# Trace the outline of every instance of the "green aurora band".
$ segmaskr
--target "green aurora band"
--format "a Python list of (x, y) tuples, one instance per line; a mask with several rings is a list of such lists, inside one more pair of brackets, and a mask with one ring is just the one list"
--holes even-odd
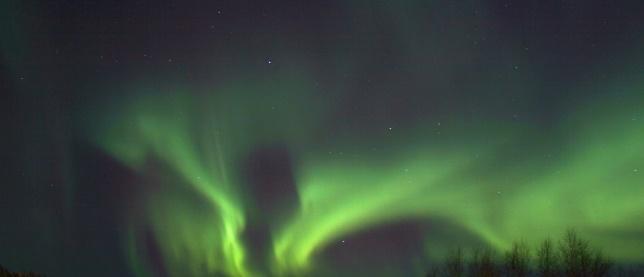
[[(366, 229), (406, 220), (431, 221), (440, 217), (477, 236), (481, 241), (497, 250), (507, 249), (513, 240), (522, 239), (533, 245), (573, 226), (614, 259), (625, 262), (644, 259), (643, 223), (636, 219), (644, 217), (644, 176), (640, 170), (644, 157), (644, 128), (640, 119), (643, 100), (638, 94), (642, 86), (611, 88), (618, 97), (587, 101), (571, 110), (549, 136), (530, 126), (508, 122), (486, 123), (485, 132), (460, 121), (424, 124), (415, 128), (384, 130), (392, 134), (373, 139), (357, 134), (343, 136), (334, 141), (322, 141), (313, 134), (323, 126), (324, 112), (332, 112), (314, 97), (316, 89), (307, 86), (306, 78), (275, 78), (280, 81), (247, 82), (218, 89), (216, 94), (189, 94), (186, 89), (177, 89), (168, 94), (150, 90), (118, 104), (120, 116), (113, 116), (106, 104), (107, 124), (100, 124), (95, 136), (97, 144), (159, 187), (146, 192), (142, 215), (129, 223), (132, 232), (148, 224), (158, 242), (164, 265), (172, 276), (220, 272), (234, 276), (294, 275), (305, 275), (321, 268), (323, 262), (316, 262), (316, 254), (346, 236)], [(242, 235), (253, 206), (245, 196), (245, 184), (235, 168), (255, 146), (284, 142), (296, 158), (295, 176), (299, 201), (290, 215), (263, 215), (277, 218), (270, 224), (272, 251), (263, 261), (250, 261)], [(137, 237), (132, 235), (127, 240), (132, 264), (139, 276), (150, 274), (137, 249)], [(433, 244), (427, 239), (427, 256), (443, 254), (449, 246)], [(163, 170), (151, 170), (147, 165), (151, 159), (161, 161)], [(275, 109), (271, 99), (289, 100)], [(564, 145), (552, 150), (553, 141), (563, 141)], [(370, 151), (373, 145), (379, 145), (383, 151)], [(202, 201), (194, 201), (196, 193)]]
[[(376, 45), (389, 43), (378, 35), (384, 25), (395, 37), (391, 45), (401, 70), (382, 82), (374, 101), (382, 101), (383, 91), (404, 92), (406, 80), (428, 81), (433, 94), (449, 88), (450, 78), (472, 71), (479, 75), (473, 86), (473, 103), (496, 91), (513, 91), (531, 101), (532, 93), (549, 85), (538, 86), (540, 70), (549, 70), (518, 50), (525, 47), (485, 28), (473, 31), (471, 25), (494, 26), (487, 17), (480, 21), (462, 18), (459, 8), (448, 9), (454, 2), (437, 3), (430, 21), (425, 22), (427, 1), (392, 1), (372, 11), (363, 5), (372, 1), (348, 1), (345, 18), (330, 17), (346, 27), (338, 38), (349, 38), (354, 34), (373, 34), (326, 42), (295, 37), (282, 44), (257, 46), (262, 56), (270, 50), (301, 66), (263, 78), (235, 80), (209, 88), (182, 86), (158, 88), (159, 75), (141, 84), (107, 88), (107, 98), (87, 107), (82, 119), (90, 141), (137, 175), (132, 191), (142, 198), (124, 205), (127, 212), (122, 221), (128, 230), (122, 242), (135, 276), (154, 276), (155, 266), (146, 247), (146, 237), (155, 240), (163, 267), (170, 276), (201, 276), (220, 273), (232, 276), (308, 276), (336, 270), (321, 254), (340, 240), (367, 230), (407, 221), (451, 223), (455, 237), (440, 237), (429, 227), (424, 235), (424, 260), (440, 258), (453, 246), (471, 246), (465, 234), (498, 251), (506, 250), (514, 240), (524, 240), (533, 246), (546, 237), (556, 237), (571, 226), (617, 262), (644, 262), (644, 92), (643, 63), (627, 69), (622, 65), (642, 61), (640, 41), (633, 48), (593, 63), (609, 77), (584, 85), (573, 79), (574, 90), (591, 94), (566, 107), (546, 131), (542, 125), (494, 117), (470, 119), (458, 108), (445, 118), (423, 117), (405, 126), (383, 125), (375, 129), (333, 131), (333, 120), (340, 118), (343, 93), (351, 94), (350, 81), (340, 78), (370, 67), (382, 49), (367, 50)], [(294, 161), (293, 168), (298, 200), (286, 210), (261, 212), (248, 194), (251, 189), (240, 167), (255, 149), (269, 145), (285, 145)], [(50, 68), (33, 66), (44, 60), (31, 46), (45, 44), (31, 40), (30, 25), (47, 26), (46, 15), (28, 17), (20, 1), (11, 0), (0, 3), (1, 56), (7, 72), (35, 80), (70, 67), (94, 68), (51, 62)], [(35, 106), (24, 113), (34, 114), (34, 122), (47, 115), (49, 83), (22, 83), (21, 94)], [(268, 252), (256, 255), (243, 233), (258, 220), (268, 222), (270, 243)], [(333, 64), (335, 74), (325, 78), (336, 82), (337, 92), (321, 91), (313, 77), (300, 73), (319, 64)], [(500, 68), (505, 60), (520, 63), (522, 74), (499, 80), (487, 67)], [(307, 65), (296, 51), (313, 46), (319, 47), (332, 61), (312, 61)], [(470, 39), (486, 38), (493, 43), (494, 53), (472, 51)], [(66, 212), (72, 211), (75, 182), (70, 182), (65, 190)], [(234, 43), (230, 48), (242, 48), (236, 60), (249, 64), (248, 50)], [(254, 76), (241, 64), (239, 69), (220, 69), (224, 72), (239, 70), (235, 76)], [(58, 131), (57, 127), (38, 123), (33, 129)], [(356, 21), (352, 15), (360, 10), (371, 11)], [(65, 82), (75, 82), (77, 77), (70, 68)], [(59, 221), (57, 213), (49, 212), (52, 225)], [(34, 144), (43, 137), (24, 136)], [(481, 4), (467, 2), (471, 11)], [(80, 48), (92, 46), (63, 42)], [(32, 18), (43, 18), (43, 22), (31, 22)], [(419, 265), (418, 275), (426, 268)], [(44, 36), (39, 30), (34, 37)]]

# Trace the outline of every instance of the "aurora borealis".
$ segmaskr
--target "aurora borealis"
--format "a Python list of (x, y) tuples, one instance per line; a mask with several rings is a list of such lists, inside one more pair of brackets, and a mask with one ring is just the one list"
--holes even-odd
[(330, 1), (306, 3), (265, 1), (153, 2), (126, 3), (71, 1), (34, 2), (10, 0), (0, 6), (3, 107), (3, 175), (0, 238), (0, 266), (61, 276), (421, 276), (455, 246), (506, 249), (517, 239), (533, 246), (572, 227), (619, 264), (644, 263), (644, 55), (643, 3), (583, 1), (543, 3), (539, 1)]

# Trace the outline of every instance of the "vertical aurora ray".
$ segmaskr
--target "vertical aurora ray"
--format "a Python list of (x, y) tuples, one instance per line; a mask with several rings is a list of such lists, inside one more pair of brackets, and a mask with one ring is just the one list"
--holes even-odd
[[(177, 175), (181, 176), (180, 183), (174, 185), (186, 184), (206, 200), (209, 205), (203, 212), (197, 213), (190, 209), (190, 203), (181, 202), (164, 193), (172, 193), (171, 189), (152, 196), (146, 207), (156, 238), (160, 240), (163, 253), (168, 260), (186, 262), (184, 258), (191, 261), (187, 264), (193, 273), (205, 269), (209, 272), (223, 272), (236, 275), (248, 275), (244, 262), (244, 252), (239, 237), (245, 223), (238, 193), (228, 180), (222, 162), (226, 157), (220, 146), (212, 148), (209, 144), (218, 144), (217, 130), (201, 133), (203, 141), (195, 138), (195, 129), (200, 127), (192, 114), (184, 113), (191, 100), (185, 97), (173, 97), (164, 101), (153, 98), (147, 98), (144, 105), (135, 106), (125, 112), (127, 118), (106, 132), (102, 138), (102, 144), (110, 152), (135, 169), (143, 168), (147, 159), (159, 159), (164, 163)], [(203, 228), (190, 228), (195, 222), (203, 223)], [(205, 153), (198, 148), (213, 149), (217, 151)], [(179, 263), (175, 267), (182, 268)]]

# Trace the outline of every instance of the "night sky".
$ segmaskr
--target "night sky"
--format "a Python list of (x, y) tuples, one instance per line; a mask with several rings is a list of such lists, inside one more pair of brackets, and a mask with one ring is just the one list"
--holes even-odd
[(513, 241), (522, 240), (533, 246), (572, 227), (619, 264), (644, 262), (644, 1), (380, 1), (358, 0), (336, 1), (88, 1), (84, 0), (36, 1), (4, 0), (0, 2), (0, 131), (0, 264), (14, 271), (34, 271), (54, 276), (419, 276), (455, 246), (508, 249)]

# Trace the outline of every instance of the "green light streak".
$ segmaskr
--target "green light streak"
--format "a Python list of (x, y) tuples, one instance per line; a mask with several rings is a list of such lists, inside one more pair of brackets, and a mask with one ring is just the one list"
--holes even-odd
[[(246, 276), (250, 274), (244, 266), (245, 253), (239, 237), (245, 223), (243, 212), (238, 193), (228, 182), (223, 161), (226, 155), (219, 146), (214, 147), (215, 151), (205, 153), (197, 149), (211, 143), (218, 144), (217, 129), (211, 132), (201, 133), (204, 144), (195, 144), (195, 121), (191, 114), (184, 113), (187, 106), (191, 106), (189, 98), (177, 97), (161, 100), (150, 97), (141, 101), (144, 105), (134, 107), (126, 113), (128, 117), (124, 124), (114, 124), (102, 137), (102, 145), (125, 163), (135, 168), (142, 168), (148, 158), (157, 158), (163, 161), (182, 178), (182, 182), (188, 185), (198, 194), (205, 198), (210, 205), (211, 210), (200, 212), (210, 215), (206, 218), (199, 218), (189, 204), (177, 205), (178, 199), (172, 199), (172, 195), (160, 195), (161, 199), (154, 199), (148, 203), (147, 207), (156, 237), (161, 241), (165, 259), (169, 261), (177, 261), (170, 270), (185, 267), (181, 263), (188, 259), (192, 262), (187, 264), (194, 274), (205, 268), (207, 272), (222, 272), (238, 276)], [(201, 228), (192, 228), (197, 219)]]

